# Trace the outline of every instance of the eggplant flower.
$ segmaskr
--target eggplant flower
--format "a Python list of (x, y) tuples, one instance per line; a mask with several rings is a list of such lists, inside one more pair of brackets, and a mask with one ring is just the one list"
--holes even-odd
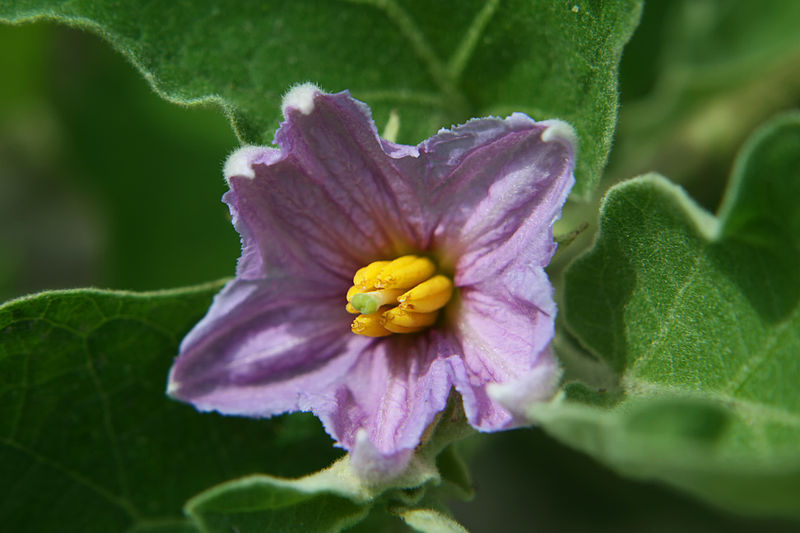
[(275, 136), (276, 148), (247, 146), (231, 154), (223, 170), (230, 189), (224, 196), (243, 245), (235, 276), (216, 296), (207, 314), (184, 339), (169, 377), (168, 394), (201, 410), (253, 417), (267, 417), (291, 411), (312, 411), (339, 445), (351, 452), (351, 465), (366, 477), (391, 477), (404, 469), (437, 414), (444, 409), (453, 388), (459, 393), (468, 422), (479, 431), (497, 431), (526, 423), (521, 413), (533, 402), (550, 399), (556, 389), (561, 370), (548, 346), (554, 335), (554, 292), (544, 270), (555, 250), (552, 228), (573, 183), (575, 133), (569, 125), (557, 120), (538, 122), (519, 112), (505, 118), (481, 118), (439, 133), (415, 147), (396, 144), (379, 137), (368, 107), (345, 92), (328, 95), (309, 83), (291, 89), (283, 101), (284, 120)]

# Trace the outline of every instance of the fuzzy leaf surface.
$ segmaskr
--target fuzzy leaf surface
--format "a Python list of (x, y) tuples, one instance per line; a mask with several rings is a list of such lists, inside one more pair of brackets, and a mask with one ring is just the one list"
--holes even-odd
[(279, 119), (280, 95), (293, 84), (309, 80), (332, 92), (347, 89), (370, 105), (381, 128), (395, 109), (400, 115), (399, 141), (415, 144), (436, 131), (472, 117), (523, 111), (537, 119), (560, 118), (574, 125), (581, 141), (575, 194), (586, 197), (598, 181), (610, 148), (617, 117), (617, 69), (622, 49), (637, 24), (641, 9), (640, 1), (464, 0), (457, 5), (416, 0), (363, 0), (270, 2), (160, 2), (153, 0), (120, 0), (112, 2), (36, 0), (13, 0), (0, 3), (0, 20), (17, 23), (39, 20), (54, 20), (99, 33), (128, 58), (163, 97), (184, 104), (212, 102), (223, 107), (242, 143), (262, 144), (270, 142)]
[[(267, 475), (255, 475), (222, 483), (197, 495), (187, 502), (185, 510), (200, 530), (209, 533), (283, 531), (336, 532), (355, 526), (359, 531), (382, 527), (389, 516), (385, 511), (388, 507), (403, 512), (423, 501), (440, 505), (439, 499), (427, 489), (442, 487), (448, 489), (461, 484), (448, 478), (445, 472), (455, 470), (451, 467), (441, 468), (439, 457), (448, 457), (447, 462), (461, 462), (449, 445), (475, 432), (466, 421), (459, 399), (453, 395), (428, 439), (417, 451), (406, 470), (396, 477), (366, 480), (355, 473), (350, 464), (350, 456), (346, 455), (327, 468), (302, 477), (283, 478)], [(438, 523), (423, 512), (418, 520), (424, 524), (427, 517)], [(466, 489), (458, 487), (457, 494), (464, 495)]]
[(566, 322), (591, 353), (622, 377), (617, 390), (599, 390), (580, 385), (571, 386), (564, 402), (534, 412), (550, 433), (630, 475), (662, 479), (739, 511), (774, 513), (800, 517), (800, 391), (798, 386), (800, 337), (800, 209), (800, 114), (782, 116), (764, 127), (746, 145), (737, 161), (727, 193), (716, 219), (696, 206), (680, 189), (659, 176), (645, 176), (612, 188), (602, 206), (600, 234), (592, 250), (573, 264), (566, 274)]
[(264, 476), (252, 476), (220, 485), (194, 498), (186, 509), (188, 513), (204, 531), (209, 533), (237, 531), (241, 533), (264, 532), (302, 531), (312, 533), (335, 533), (360, 522), (370, 510), (368, 502), (358, 502), (330, 491), (330, 486), (308, 487), (293, 481)]
[(318, 423), (310, 417), (283, 417), (268, 421), (253, 421), (198, 413), (192, 408), (165, 397), (166, 376), (181, 338), (205, 312), (220, 282), (186, 289), (141, 294), (88, 289), (52, 292), (12, 301), (0, 307), (0, 480), (0, 520), (9, 531), (103, 532), (126, 531), (145, 533), (194, 531), (181, 512), (184, 500), (206, 487), (234, 477), (265, 470), (284, 475), (296, 475), (322, 467), (336, 455)]

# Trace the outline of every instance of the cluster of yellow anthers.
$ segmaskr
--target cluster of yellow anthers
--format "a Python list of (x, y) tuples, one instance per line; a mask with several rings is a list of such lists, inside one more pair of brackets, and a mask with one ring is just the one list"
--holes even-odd
[(435, 322), (441, 309), (448, 303), (453, 293), (453, 283), (446, 275), (436, 274), (436, 266), (429, 258), (413, 255), (404, 255), (392, 261), (376, 261), (358, 270), (353, 279), (354, 284), (347, 292), (347, 311), (353, 314), (358, 314), (351, 326), (353, 333), (371, 337), (380, 337), (398, 333), (414, 333), (425, 329)]

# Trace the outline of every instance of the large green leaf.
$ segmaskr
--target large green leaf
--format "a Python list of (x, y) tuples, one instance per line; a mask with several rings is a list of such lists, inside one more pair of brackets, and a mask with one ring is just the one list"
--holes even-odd
[(224, 108), (242, 142), (268, 143), (277, 124), (280, 95), (292, 84), (311, 79), (330, 91), (349, 89), (372, 106), (378, 124), (385, 124), (392, 109), (400, 113), (400, 141), (416, 143), (444, 126), (475, 116), (523, 111), (537, 118), (557, 117), (573, 123), (579, 135), (581, 146), (576, 193), (584, 196), (592, 190), (606, 161), (617, 115), (617, 68), (622, 48), (639, 19), (640, 1), (569, 1), (479, 0), (433, 3), (422, 0), (374, 0), (266, 2), (169, 2), (123, 0), (114, 2), (35, 0), (14, 0), (0, 5), (0, 19), (16, 23), (43, 19), (60, 21), (100, 33), (134, 63), (162, 96), (181, 103), (215, 102)]
[(566, 275), (565, 316), (573, 331), (595, 356), (622, 377), (618, 389), (594, 389), (572, 385), (564, 401), (532, 413), (551, 433), (631, 475), (661, 478), (740, 511), (773, 512), (800, 517), (800, 357), (800, 194), (800, 115), (794, 113), (771, 122), (748, 143), (737, 162), (726, 198), (716, 219), (699, 208), (678, 188), (657, 175), (639, 178), (612, 188), (602, 206), (601, 231), (592, 251), (575, 262)]
[(9, 531), (115, 532), (192, 531), (180, 512), (185, 499), (217, 482), (258, 471), (268, 471), (282, 475), (297, 475), (325, 466), (336, 454), (316, 421), (304, 415), (259, 422), (198, 413), (192, 408), (165, 397), (166, 376), (181, 337), (204, 314), (219, 283), (187, 289), (141, 294), (88, 290), (53, 292), (13, 301), (0, 307), (0, 480), (0, 523)]

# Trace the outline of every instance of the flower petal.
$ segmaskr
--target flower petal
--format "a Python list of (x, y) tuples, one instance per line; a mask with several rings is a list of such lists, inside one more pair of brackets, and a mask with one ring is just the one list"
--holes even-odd
[(515, 418), (521, 424), (525, 423), (528, 408), (535, 403), (551, 400), (557, 391), (562, 372), (556, 358), (550, 349), (546, 348), (537, 358), (535, 366), (528, 372), (520, 378), (503, 383), (490, 383), (487, 387), (488, 397), (500, 404), (512, 413)]
[[(538, 274), (534, 271), (529, 271), (516, 292), (509, 292), (507, 288), (511, 283), (503, 277), (483, 284), (462, 289), (460, 309), (454, 325), (463, 349), (463, 369), (454, 369), (455, 386), (462, 396), (466, 415), (473, 426), (484, 431), (493, 431), (525, 423), (522, 414), (530, 402), (549, 398), (555, 391), (554, 386), (560, 375), (560, 369), (547, 348), (553, 337), (555, 305), (552, 301), (552, 289), (541, 269)], [(508, 402), (500, 403), (487, 392), (487, 387), (501, 386), (500, 391), (507, 390)]]
[(456, 286), (478, 283), (504, 269), (508, 263), (524, 254), (523, 261), (538, 266), (545, 266), (554, 252), (551, 229), (573, 183), (574, 148), (568, 135), (569, 126), (562, 122), (536, 122), (517, 112), (504, 120), (492, 118), (473, 120), (450, 131), (443, 131), (420, 146), (420, 152), (425, 159), (433, 191), (428, 209), (431, 217), (436, 219), (432, 247), (442, 251), (443, 262), (456, 270)]
[[(396, 336), (372, 342), (359, 357), (358, 361), (349, 371), (346, 379), (336, 392), (336, 403), (314, 411), (322, 420), (328, 432), (337, 438), (342, 446), (353, 452), (354, 466), (367, 472), (382, 469), (381, 464), (394, 470), (405, 465), (413, 449), (418, 445), (424, 432), (446, 405), (452, 385), (450, 360), (459, 358), (459, 347), (441, 332), (431, 331), (425, 334), (410, 336)], [(366, 435), (370, 446), (362, 442)]]
[[(420, 239), (423, 216), (420, 202), (413, 182), (398, 173), (394, 157), (408, 157), (408, 152), (381, 142), (367, 106), (351, 98), (348, 93), (326, 94), (305, 88), (301, 99), (287, 96), (286, 119), (276, 134), (275, 141), (281, 148), (280, 157), (276, 158), (273, 150), (248, 147), (233, 155), (226, 166), (233, 173), (227, 176), (232, 190), (226, 197), (246, 244), (256, 241), (266, 272), (276, 268), (296, 274), (303, 270), (317, 276), (351, 277), (355, 269), (377, 258), (389, 258), (411, 250)], [(248, 276), (255, 270), (247, 246), (240, 270)], [(252, 173), (245, 172), (247, 165), (239, 163), (250, 158)]]
[[(455, 271), (455, 284), (460, 287), (461, 303), (452, 325), (461, 344), (463, 357), (453, 361), (452, 375), (470, 423), (478, 429), (492, 431), (524, 423), (522, 413), (529, 402), (550, 396), (560, 374), (559, 367), (547, 347), (553, 337), (556, 308), (552, 296), (552, 288), (543, 269), (555, 251), (551, 228), (573, 184), (574, 140), (569, 126), (559, 121), (537, 123), (520, 113), (503, 120), (491, 118), (474, 120), (448, 131), (443, 131), (419, 147), (434, 189), (428, 208), (436, 218), (432, 241), (433, 248), (441, 251), (442, 263)], [(506, 404), (500, 403), (487, 392), (488, 387), (505, 394)]]
[(381, 452), (370, 439), (368, 431), (362, 428), (357, 431), (355, 441), (350, 452), (352, 467), (359, 477), (369, 483), (378, 483), (395, 477), (404, 471), (413, 456), (414, 448), (408, 448), (387, 454)]
[[(370, 236), (383, 238), (375, 244), (394, 243), (394, 248), (389, 253), (396, 254), (398, 249), (420, 239), (424, 216), (419, 195), (424, 193), (416, 176), (402, 175), (396, 165), (398, 158), (414, 157), (416, 151), (411, 147), (400, 147), (384, 141), (379, 136), (368, 106), (350, 96), (348, 91), (335, 94), (316, 93), (313, 111), (307, 114), (288, 109), (285, 122), (276, 134), (275, 142), (293, 155), (306, 173), (314, 177), (316, 185), (325, 191), (331, 199), (344, 207), (344, 211), (355, 220), (363, 232)], [(374, 255), (377, 250), (373, 247), (366, 251)]]
[(349, 334), (349, 317), (338, 298), (320, 298), (313, 286), (293, 280), (276, 278), (257, 282), (234, 279), (216, 296), (210, 310), (182, 342), (179, 355), (170, 373), (168, 392), (172, 397), (193, 403), (199, 410), (213, 410), (228, 414), (262, 417), (294, 410), (310, 410), (312, 406), (324, 401), (327, 394), (354, 363), (368, 339)]
[[(240, 236), (242, 247), (242, 253), (237, 263), (237, 277), (250, 280), (264, 278), (266, 270), (258, 240), (253, 233), (251, 227), (257, 230), (262, 227), (257, 213), (249, 212), (241, 213), (235, 193), (229, 191), (223, 196), (223, 200), (228, 204), (233, 224)], [(255, 179), (254, 165), (268, 165), (281, 158), (281, 151), (273, 148), (253, 146), (244, 146), (230, 154), (224, 166), (223, 173), (230, 188), (233, 177)]]

